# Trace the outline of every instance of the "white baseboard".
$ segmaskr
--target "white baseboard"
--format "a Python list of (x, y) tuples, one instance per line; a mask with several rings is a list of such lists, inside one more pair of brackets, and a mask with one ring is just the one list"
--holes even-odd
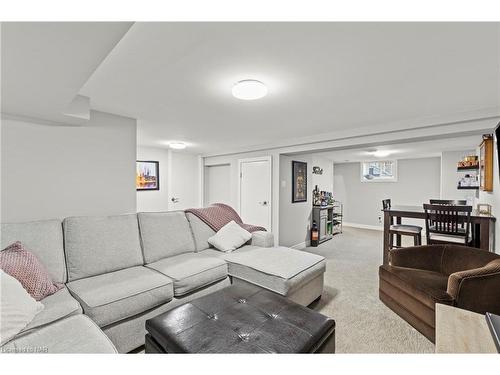
[(289, 246), (293, 249), (301, 250), (306, 248), (310, 246), (310, 241), (304, 241), (304, 242), (296, 244), (292, 246)]
[(381, 224), (380, 226), (372, 225), (368, 225), (355, 223), (343, 222), (343, 226), (357, 228), (362, 229), (375, 230), (379, 231), (383, 231), (383, 225)]

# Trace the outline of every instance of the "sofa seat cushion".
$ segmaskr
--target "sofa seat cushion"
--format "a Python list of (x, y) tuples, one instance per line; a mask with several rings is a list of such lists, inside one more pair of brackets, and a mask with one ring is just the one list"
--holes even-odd
[(172, 300), (173, 294), (172, 280), (158, 272), (142, 266), (130, 268), (74, 281), (67, 284), (71, 292), (83, 307), (84, 313), (90, 317), (101, 327), (105, 326), (138, 314)]
[(23, 331), (23, 332), (46, 325), (47, 324), (55, 322), (69, 316), (83, 313), (82, 312), (82, 308), (76, 299), (72, 297), (67, 288), (64, 288), (40, 301), (44, 305), (44, 309), (39, 313), (34, 318)]
[(93, 321), (83, 314), (79, 314), (61, 320), (54, 323), (19, 336), (10, 341), (0, 348), (3, 353), (117, 353), (116, 349), (109, 339)]
[(145, 265), (167, 276), (173, 280), (174, 290), (174, 296), (181, 296), (228, 277), (227, 263), (222, 258), (210, 256), (205, 256), (198, 253), (188, 253), (166, 258), (156, 262)]
[(447, 292), (448, 277), (440, 273), (432, 271), (385, 265), (379, 268), (380, 279), (388, 283), (419, 301), (433, 310), (436, 303), (450, 304), (453, 303), (453, 298)]
[(280, 294), (286, 296), (292, 293), (311, 280), (325, 272), (326, 262), (325, 258), (321, 256), (307, 252), (284, 247), (266, 248), (246, 246), (238, 250), (223, 257), (228, 263), (228, 269), (229, 275), (262, 287)]

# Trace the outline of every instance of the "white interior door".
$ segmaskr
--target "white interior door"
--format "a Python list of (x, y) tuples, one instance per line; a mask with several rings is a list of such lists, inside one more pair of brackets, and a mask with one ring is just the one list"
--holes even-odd
[(168, 205), (169, 210), (183, 210), (188, 208), (199, 207), (199, 168), (198, 159), (196, 155), (179, 152), (169, 152), (168, 180)]
[(271, 193), (271, 157), (263, 157), (265, 158), (243, 159), (239, 161), (240, 178), (239, 191), (239, 205), (240, 215), (244, 223), (262, 226), (271, 231), (271, 214), (272, 210)]
[(205, 206), (215, 203), (225, 203), (231, 205), (231, 168), (230, 164), (222, 164), (224, 165), (205, 166), (204, 182), (205, 186), (204, 202)]

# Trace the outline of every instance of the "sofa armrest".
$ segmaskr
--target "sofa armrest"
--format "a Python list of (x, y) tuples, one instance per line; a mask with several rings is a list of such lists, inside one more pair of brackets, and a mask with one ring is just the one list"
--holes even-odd
[(267, 248), (269, 247), (273, 247), (274, 245), (274, 237), (273, 233), (265, 231), (254, 231), (256, 232), (252, 232), (252, 237), (250, 241), (250, 245)]
[(451, 273), (448, 280), (447, 292), (454, 298), (456, 307), (481, 313), (490, 312), (500, 314), (500, 259), (496, 259), (483, 267)]
[(390, 265), (393, 266), (403, 267), (426, 270), (438, 272), (441, 272), (441, 262), (444, 249), (444, 245), (429, 245), (427, 246), (420, 246), (395, 249), (390, 250), (389, 254), (390, 258)]

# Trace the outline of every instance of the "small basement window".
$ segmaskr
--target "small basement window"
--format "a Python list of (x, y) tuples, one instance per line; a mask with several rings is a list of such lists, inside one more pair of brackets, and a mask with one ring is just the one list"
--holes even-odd
[(361, 162), (361, 182), (397, 182), (397, 160), (390, 160), (388, 161), (379, 161)]

